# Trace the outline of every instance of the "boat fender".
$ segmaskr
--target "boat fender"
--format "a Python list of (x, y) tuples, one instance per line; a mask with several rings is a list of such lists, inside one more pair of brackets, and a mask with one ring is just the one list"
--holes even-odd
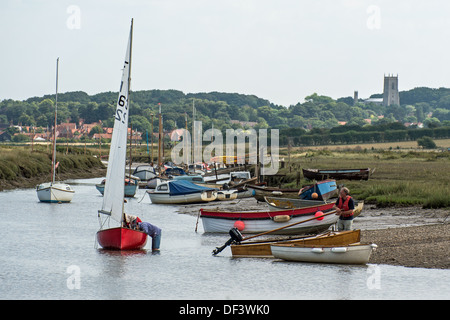
[(276, 215), (278, 216), (274, 216), (273, 219), (274, 222), (286, 222), (290, 220), (292, 218), (288, 215)]
[(337, 248), (332, 248), (331, 251), (335, 253), (343, 253), (347, 252), (347, 248), (345, 247), (335, 247)]
[(271, 193), (275, 196), (282, 196), (283, 194), (283, 192), (279, 191), (274, 191)]
[(375, 250), (379, 247), (375, 244), (371, 244), (372, 250), (375, 251), (377, 251)]
[(324, 252), (323, 249), (324, 248), (312, 248), (311, 251), (313, 253), (322, 253)]

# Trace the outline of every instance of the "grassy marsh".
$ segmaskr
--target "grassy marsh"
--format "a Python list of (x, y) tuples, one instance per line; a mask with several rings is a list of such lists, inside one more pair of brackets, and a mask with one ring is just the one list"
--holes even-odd
[[(286, 174), (285, 185), (292, 187), (297, 186), (297, 177), (302, 168), (330, 168), (334, 169), (345, 168), (371, 168), (373, 173), (368, 181), (359, 181), (341, 180), (337, 182), (349, 187), (353, 196), (368, 203), (373, 203), (379, 206), (404, 206), (419, 205), (425, 208), (437, 208), (450, 207), (450, 151), (438, 152), (408, 151), (379, 151), (373, 150), (333, 151), (326, 149), (303, 151), (296, 154), (291, 153), (291, 163), (279, 172)], [(300, 184), (310, 183), (301, 176)]]

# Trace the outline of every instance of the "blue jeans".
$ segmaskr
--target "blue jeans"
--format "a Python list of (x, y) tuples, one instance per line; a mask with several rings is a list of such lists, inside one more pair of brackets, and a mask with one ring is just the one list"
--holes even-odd
[(153, 236), (152, 237), (152, 249), (153, 251), (158, 250), (159, 250), (160, 246), (161, 238), (161, 232), (163, 231), (160, 231), (160, 233)]

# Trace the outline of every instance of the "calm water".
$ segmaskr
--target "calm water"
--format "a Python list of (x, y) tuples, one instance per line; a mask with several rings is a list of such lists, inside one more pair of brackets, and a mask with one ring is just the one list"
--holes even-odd
[[(126, 204), (126, 212), (140, 216), (142, 220), (155, 224), (163, 229), (160, 254), (155, 255), (148, 251), (141, 253), (121, 253), (104, 251), (96, 248), (95, 235), (99, 227), (97, 212), (101, 205), (102, 197), (94, 187), (101, 179), (71, 181), (76, 193), (71, 204), (47, 204), (39, 202), (34, 188), (0, 192), (1, 237), (0, 242), (0, 299), (270, 299), (450, 299), (450, 270), (440, 270), (397, 267), (382, 265), (355, 266), (310, 264), (283, 262), (270, 259), (233, 259), (229, 247), (218, 256), (213, 257), (210, 251), (228, 241), (228, 235), (204, 235), (200, 220), (197, 234), (195, 230), (196, 217), (176, 213), (176, 206), (153, 205), (143, 190)], [(151, 248), (150, 239), (146, 247)]]

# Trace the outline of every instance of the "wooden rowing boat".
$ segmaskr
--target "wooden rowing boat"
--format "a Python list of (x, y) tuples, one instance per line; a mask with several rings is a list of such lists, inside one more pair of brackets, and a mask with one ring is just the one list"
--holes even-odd
[(358, 242), (360, 241), (360, 230), (353, 230), (351, 231), (343, 231), (339, 232), (329, 231), (325, 233), (314, 236), (308, 236), (299, 238), (279, 239), (271, 239), (241, 243), (231, 245), (231, 249), (233, 257), (266, 257), (268, 258), (273, 257), (271, 249), (271, 244), (292, 244), (315, 245), (345, 245)]
[[(271, 211), (278, 211), (282, 210), (300, 208), (313, 206), (322, 205), (327, 203), (326, 201), (318, 200), (310, 200), (290, 198), (268, 197), (267, 195), (264, 199), (268, 206)], [(335, 202), (334, 200), (329, 202)]]
[(277, 258), (289, 261), (323, 263), (352, 264), (364, 264), (368, 263), (371, 253), (378, 247), (374, 244), (364, 244), (354, 243), (356, 244), (342, 245), (318, 245), (310, 246), (312, 245), (289, 244), (275, 244), (271, 245), (271, 250), (274, 257)]
[[(327, 202), (324, 201), (314, 200), (292, 199), (290, 198), (264, 197), (268, 207), (272, 211), (277, 211), (291, 209), (301, 208), (326, 204)], [(364, 206), (364, 201), (359, 201), (354, 199), (355, 208), (354, 211), (354, 218), (358, 216), (361, 212)], [(332, 200), (328, 203), (335, 203), (337, 199), (329, 199)]]

